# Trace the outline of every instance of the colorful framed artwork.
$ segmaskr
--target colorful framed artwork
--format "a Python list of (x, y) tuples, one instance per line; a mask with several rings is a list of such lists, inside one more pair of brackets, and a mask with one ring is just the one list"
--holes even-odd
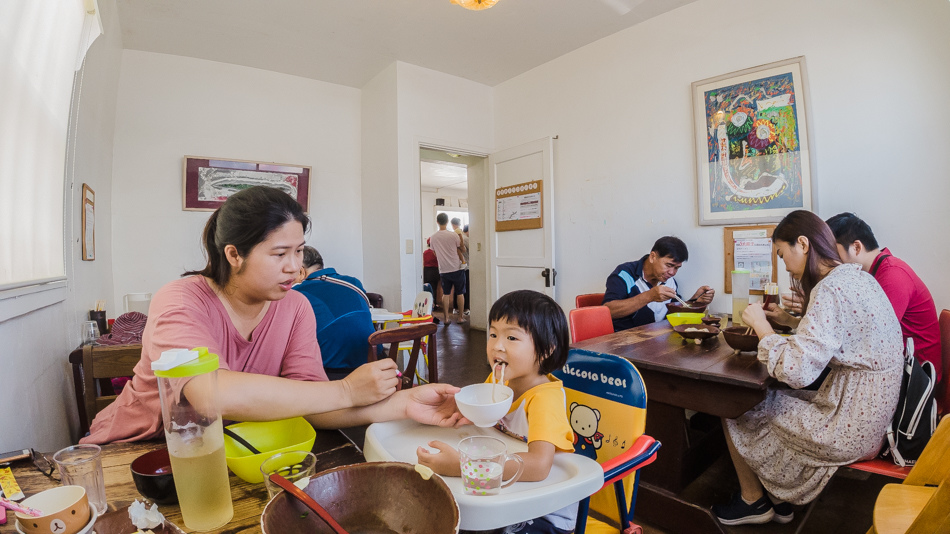
[(231, 160), (186, 156), (184, 160), (183, 179), (183, 211), (214, 211), (231, 195), (241, 190), (260, 185), (276, 188), (287, 193), (301, 204), (305, 211), (309, 213), (309, 191), (311, 167), (299, 165), (282, 164), (237, 160)]
[(692, 84), (695, 136), (696, 166), (699, 202), (699, 224), (706, 225), (776, 222), (792, 211), (800, 209), (814, 210), (813, 193), (814, 172), (806, 110), (804, 57), (798, 57), (698, 81)]

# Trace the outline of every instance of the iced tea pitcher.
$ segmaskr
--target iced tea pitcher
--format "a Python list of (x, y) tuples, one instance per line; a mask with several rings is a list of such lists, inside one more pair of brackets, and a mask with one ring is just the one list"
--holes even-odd
[(749, 304), (750, 282), (750, 271), (742, 269), (732, 270), (732, 299), (733, 307), (732, 316), (733, 326), (743, 325), (741, 316), (743, 312)]
[(234, 517), (224, 448), (223, 427), (218, 401), (217, 381), (218, 357), (202, 347), (191, 350), (179, 349), (162, 352), (162, 357), (152, 363), (152, 369), (156, 375), (161, 399), (163, 422), (176, 490), (184, 523), (190, 529), (197, 531), (210, 531), (225, 525)]

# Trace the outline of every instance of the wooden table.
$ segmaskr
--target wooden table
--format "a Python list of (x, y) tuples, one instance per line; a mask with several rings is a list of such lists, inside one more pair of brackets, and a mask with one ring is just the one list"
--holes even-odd
[[(143, 499), (134, 486), (129, 465), (134, 459), (145, 453), (165, 446), (164, 441), (147, 441), (132, 443), (120, 443), (103, 446), (102, 463), (109, 509), (114, 510), (128, 505), (135, 499)], [(264, 484), (250, 484), (231, 474), (230, 479), (231, 493), (234, 509), (234, 517), (227, 525), (216, 531), (230, 533), (260, 533), (260, 516), (268, 500), (268, 494)], [(364, 462), (363, 453), (345, 435), (335, 430), (319, 430), (312, 452), (317, 456), (317, 472), (340, 466)], [(41, 474), (28, 460), (13, 464), (13, 472), (23, 492), (28, 496), (59, 485), (59, 481)], [(159, 505), (160, 510), (168, 520), (190, 533), (182, 520), (178, 505)], [(0, 528), (0, 534), (16, 534), (15, 516), (12, 512), (7, 515), (8, 523)]]
[(703, 440), (690, 446), (687, 433), (685, 411), (689, 409), (725, 418), (736, 418), (765, 399), (767, 388), (775, 382), (754, 353), (737, 353), (719, 336), (705, 341), (700, 345), (685, 340), (674, 332), (667, 320), (575, 343), (572, 347), (621, 356), (634, 363), (640, 372), (647, 388), (648, 399), (646, 433), (663, 443), (655, 462), (643, 470), (636, 514), (658, 527), (675, 532), (723, 532), (717, 521), (708, 510), (685, 501), (677, 495), (723, 451), (721, 432), (712, 432)]

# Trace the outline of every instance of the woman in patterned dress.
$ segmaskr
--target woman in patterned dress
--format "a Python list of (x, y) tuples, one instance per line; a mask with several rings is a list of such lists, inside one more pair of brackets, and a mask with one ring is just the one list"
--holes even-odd
[[(784, 384), (768, 391), (765, 401), (736, 419), (723, 420), (730, 452), (742, 488), (728, 504), (713, 506), (713, 511), (724, 525), (774, 522), (787, 523), (794, 518), (791, 504), (804, 504), (816, 498), (839, 466), (874, 457), (880, 449), (885, 430), (893, 416), (899, 396), (903, 356), (900, 323), (879, 284), (857, 264), (841, 264), (831, 230), (816, 214), (801, 210), (790, 213), (776, 228), (772, 239), (789, 272), (803, 286), (805, 314), (797, 325), (797, 334), (787, 337), (776, 335), (766, 318), (792, 325), (792, 317), (772, 305), (767, 312), (758, 302), (750, 305), (741, 316), (744, 323), (753, 327), (759, 339), (758, 359), (767, 365), (769, 374)], [(817, 380), (826, 366), (831, 370), (817, 391), (799, 390)]]

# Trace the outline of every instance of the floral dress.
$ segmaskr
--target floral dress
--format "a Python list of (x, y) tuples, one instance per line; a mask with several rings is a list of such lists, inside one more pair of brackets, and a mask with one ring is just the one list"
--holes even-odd
[(771, 376), (793, 388), (802, 388), (815, 381), (827, 365), (830, 372), (818, 391), (778, 388), (769, 390), (764, 401), (737, 419), (726, 421), (730, 437), (737, 451), (757, 475), (767, 491), (777, 498), (795, 504), (804, 504), (816, 498), (839, 466), (875, 456), (896, 408), (900, 388), (903, 357), (901, 327), (890, 303), (877, 281), (855, 264), (844, 264), (835, 268), (812, 290), (809, 306), (794, 335), (786, 338), (775, 334), (760, 340), (757, 358), (766, 364)]

